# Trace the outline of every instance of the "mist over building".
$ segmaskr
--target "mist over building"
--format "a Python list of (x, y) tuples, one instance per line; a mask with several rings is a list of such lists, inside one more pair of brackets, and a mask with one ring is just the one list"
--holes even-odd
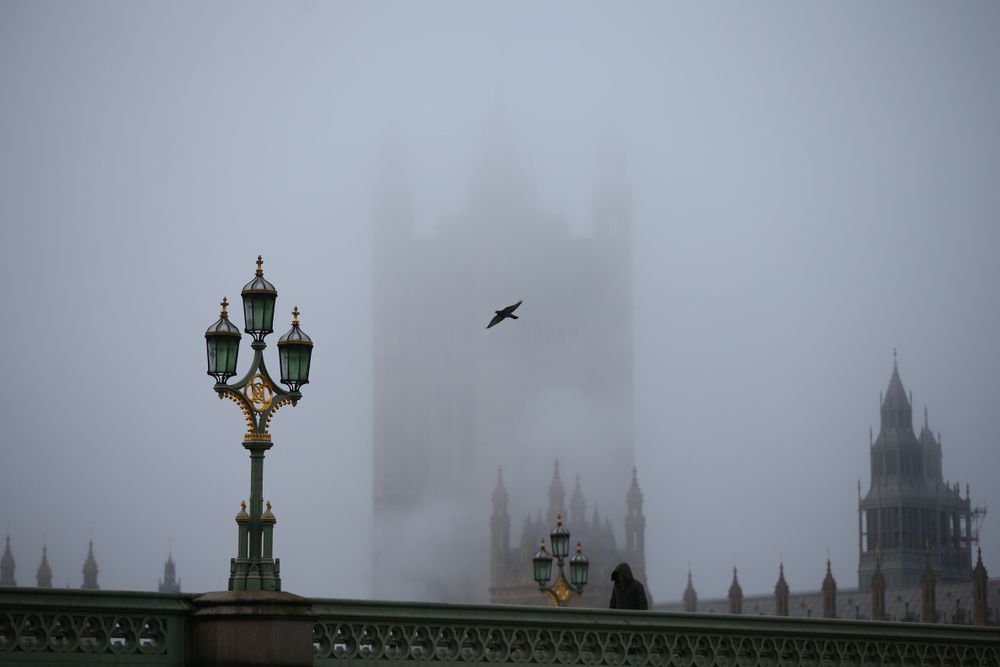
[[(463, 198), (450, 213), (440, 213), (431, 229), (417, 229), (410, 182), (422, 156), (409, 156), (401, 138), (392, 136), (385, 144), (375, 194), (373, 342), (374, 538), (374, 591), (377, 597), (485, 602), (489, 583), (490, 493), (499, 467), (503, 466), (515, 516), (542, 510), (555, 458), (580, 477), (592, 501), (614, 519), (625, 516), (625, 495), (633, 467), (631, 197), (622, 149), (611, 142), (595, 142), (590, 220), (564, 220), (531, 176), (506, 116), (497, 112), (487, 119)], [(522, 299), (518, 320), (508, 320), (488, 331), (484, 328), (494, 311)]]

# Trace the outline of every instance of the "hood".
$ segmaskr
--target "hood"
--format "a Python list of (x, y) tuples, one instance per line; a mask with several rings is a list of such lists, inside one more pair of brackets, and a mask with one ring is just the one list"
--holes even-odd
[(616, 567), (612, 573), (611, 578), (614, 582), (616, 580), (622, 584), (626, 584), (632, 581), (633, 577), (631, 569), (628, 564), (623, 562)]

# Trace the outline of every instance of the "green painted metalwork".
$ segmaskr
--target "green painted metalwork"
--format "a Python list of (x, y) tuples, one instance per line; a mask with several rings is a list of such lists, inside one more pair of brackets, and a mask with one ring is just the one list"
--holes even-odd
[(0, 588), (0, 665), (100, 665), (180, 667), (185, 664), (185, 618), (194, 609), (189, 595), (149, 593), (23, 588)]
[[(442, 664), (474, 663), (592, 665), (623, 665), (646, 667), (1000, 667), (1000, 627), (989, 627), (841, 620), (536, 607), (434, 604), (313, 599), (315, 667), (339, 665), (375, 667), (414, 661)], [(102, 665), (179, 667), (184, 664), (195, 595), (153, 593), (0, 587), (0, 664), (9, 667), (48, 665)]]
[[(243, 509), (236, 519), (238, 526), (238, 543), (237, 556), (231, 559), (228, 590), (281, 591), (280, 561), (272, 554), (274, 515), (263, 507), (263, 468), (265, 453), (273, 445), (268, 430), (271, 420), (280, 408), (288, 404), (295, 406), (302, 396), (297, 387), (308, 382), (308, 365), (296, 377), (290, 391), (282, 390), (268, 372), (263, 355), (266, 345), (264, 339), (272, 330), (273, 310), (277, 292), (263, 277), (262, 258), (258, 255), (256, 276), (243, 290), (247, 329), (254, 339), (251, 345), (254, 355), (251, 365), (243, 377), (232, 385), (219, 380), (213, 388), (221, 398), (228, 398), (238, 405), (248, 426), (242, 445), (250, 452), (251, 472), (251, 486), (248, 515)], [(311, 351), (312, 342), (298, 328), (298, 309), (294, 311), (293, 329), (285, 337), (294, 332), (308, 342)], [(226, 306), (224, 302), (221, 321), (226, 318)]]
[(669, 667), (872, 667), (880, 665), (899, 667), (1000, 667), (1000, 631), (996, 628), (820, 619), (810, 619), (559, 608), (358, 602), (314, 599), (313, 610), (318, 618), (314, 631), (315, 665), (384, 665), (413, 660), (449, 664), (481, 662), (580, 665), (621, 665)]

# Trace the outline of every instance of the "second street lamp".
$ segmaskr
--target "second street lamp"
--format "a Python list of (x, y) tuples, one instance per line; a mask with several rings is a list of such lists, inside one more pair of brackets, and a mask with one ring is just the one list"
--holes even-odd
[[(569, 559), (570, 569), (570, 580), (565, 579), (564, 560), (568, 555), (570, 539), (570, 533), (562, 524), (561, 513), (557, 517), (557, 525), (550, 534), (550, 541), (552, 549), (552, 556), (546, 551), (544, 538), (541, 539), (540, 550), (533, 556), (533, 576), (541, 591), (549, 596), (555, 606), (565, 606), (573, 595), (581, 595), (588, 579), (589, 561), (581, 550), (581, 542), (577, 542), (575, 555)], [(557, 561), (558, 573), (556, 580), (551, 586), (547, 585), (551, 575), (553, 557)]]
[(230, 565), (229, 591), (250, 590), (281, 591), (280, 560), (273, 557), (273, 528), (276, 521), (269, 502), (264, 510), (262, 487), (264, 454), (272, 445), (269, 423), (278, 409), (286, 405), (296, 405), (301, 398), (300, 388), (308, 383), (313, 341), (300, 329), (298, 308), (293, 309), (292, 328), (278, 340), (281, 382), (289, 387), (288, 392), (278, 387), (267, 371), (263, 356), (266, 345), (264, 338), (273, 331), (273, 320), (277, 291), (263, 276), (262, 258), (258, 255), (256, 275), (242, 290), (245, 319), (245, 332), (251, 335), (254, 357), (246, 374), (235, 384), (226, 383), (235, 374), (241, 334), (228, 318), (228, 300), (224, 298), (219, 319), (205, 333), (209, 374), (217, 380), (214, 389), (221, 398), (228, 398), (238, 405), (246, 422), (247, 430), (243, 437), (243, 445), (251, 454), (251, 484), (249, 512), (244, 501), (236, 518), (238, 529), (238, 550)]

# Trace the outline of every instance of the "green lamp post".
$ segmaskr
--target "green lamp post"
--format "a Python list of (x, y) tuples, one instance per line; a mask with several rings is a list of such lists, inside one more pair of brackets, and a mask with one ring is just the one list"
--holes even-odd
[[(571, 578), (567, 581), (564, 570), (564, 562), (569, 553), (570, 533), (562, 524), (561, 513), (557, 517), (557, 525), (550, 534), (550, 540), (552, 551), (551, 555), (546, 551), (544, 536), (541, 540), (539, 551), (533, 556), (533, 576), (541, 591), (549, 596), (555, 606), (565, 606), (573, 595), (581, 595), (588, 579), (589, 561), (581, 550), (581, 542), (576, 542), (576, 553), (569, 560)], [(558, 563), (558, 575), (555, 582), (550, 586), (547, 585), (551, 575), (553, 558)]]
[(280, 560), (273, 557), (273, 527), (276, 521), (269, 502), (266, 511), (263, 506), (262, 484), (264, 454), (273, 445), (268, 427), (275, 413), (285, 405), (296, 405), (301, 396), (300, 388), (308, 383), (313, 342), (300, 328), (298, 307), (294, 307), (292, 328), (278, 340), (281, 383), (288, 386), (288, 392), (278, 387), (267, 371), (263, 357), (266, 336), (273, 332), (273, 320), (277, 291), (263, 276), (262, 258), (258, 255), (256, 275), (242, 290), (246, 332), (252, 337), (253, 359), (246, 374), (235, 384), (226, 384), (235, 375), (241, 335), (238, 329), (228, 319), (228, 300), (224, 298), (219, 319), (205, 333), (209, 375), (217, 379), (214, 389), (220, 398), (230, 398), (240, 409), (248, 426), (242, 444), (251, 454), (251, 483), (249, 513), (244, 502), (236, 518), (239, 534), (237, 556), (230, 563), (229, 590), (253, 590), (280, 591)]

